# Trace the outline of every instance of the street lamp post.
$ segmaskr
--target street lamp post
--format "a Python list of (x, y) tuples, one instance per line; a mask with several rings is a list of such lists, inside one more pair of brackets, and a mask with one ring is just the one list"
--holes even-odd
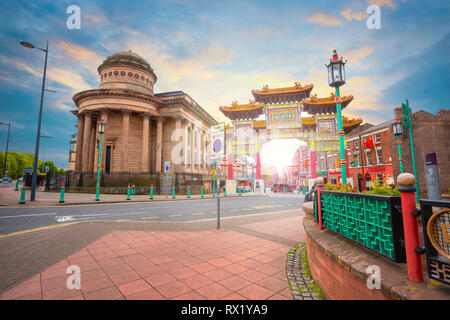
[(342, 183), (345, 184), (347, 183), (347, 175), (345, 155), (345, 151), (344, 134), (342, 116), (341, 109), (340, 86), (345, 85), (345, 64), (342, 60), (338, 55), (336, 50), (334, 50), (332, 58), (330, 59), (330, 63), (326, 66), (328, 70), (328, 82), (330, 86), (335, 88), (335, 96), (337, 115), (339, 143), (340, 159), (340, 163), (342, 175)]
[(102, 136), (105, 131), (106, 123), (105, 123), (103, 118), (99, 121), (98, 126), (99, 139), (98, 154), (98, 158), (97, 173), (97, 177), (96, 194), (95, 201), (99, 201), (100, 199), (99, 194), (100, 196), (100, 178), (101, 166), (102, 166), (101, 162), (101, 158), (102, 152), (101, 154), (102, 146)]
[(413, 139), (412, 122), (411, 114), (412, 112), (411, 108), (409, 106), (409, 102), (410, 101), (406, 100), (406, 103), (402, 103), (403, 123), (403, 125), (409, 129), (410, 143), (411, 147), (411, 151), (413, 170), (415, 178), (416, 198), (416, 202), (418, 203), (420, 199), (417, 171), (416, 167), (415, 156)]
[(358, 152), (357, 148), (353, 148), (353, 156), (355, 160), (351, 161), (352, 164), (353, 162), (355, 166), (355, 170), (356, 186), (356, 191), (359, 192), (358, 171), (358, 166), (357, 168), (358, 163), (357, 160)]
[(395, 119), (395, 121), (392, 125), (393, 134), (397, 137), (398, 153), (399, 157), (400, 173), (403, 173), (403, 161), (402, 156), (401, 141), (401, 137), (403, 133), (403, 126), (399, 119)]
[(0, 125), (6, 125), (8, 126), (8, 130), (6, 146), (5, 157), (4, 163), (3, 178), (5, 178), (7, 162), (8, 149), (9, 141), (10, 131), (11, 121), (8, 122), (10, 123), (0, 123)]
[(43, 103), (45, 87), (46, 72), (47, 66), (48, 49), (48, 45), (49, 41), (47, 41), (46, 49), (36, 47), (30, 43), (26, 42), (19, 42), (23, 46), (32, 49), (36, 48), (44, 52), (45, 52), (45, 59), (43, 77), (41, 93), (40, 105), (38, 125), (37, 132), (35, 150), (34, 159), (34, 163), (32, 177), (32, 183), (30, 197), (30, 201), (35, 201), (35, 198), (37, 179), (38, 161), (39, 153), (40, 133), (43, 107)]

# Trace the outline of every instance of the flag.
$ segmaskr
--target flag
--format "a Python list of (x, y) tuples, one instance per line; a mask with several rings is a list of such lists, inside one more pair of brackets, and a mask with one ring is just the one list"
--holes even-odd
[(368, 149), (372, 148), (374, 145), (373, 139), (372, 136), (365, 142), (364, 141), (364, 146)]

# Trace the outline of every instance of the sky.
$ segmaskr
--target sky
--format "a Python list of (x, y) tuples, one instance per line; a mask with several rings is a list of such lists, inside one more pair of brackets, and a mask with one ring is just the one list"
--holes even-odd
[[(49, 39), (49, 50), (46, 88), (57, 92), (45, 92), (41, 134), (52, 138), (41, 139), (40, 160), (53, 160), (58, 167), (67, 168), (70, 137), (76, 130), (76, 117), (69, 112), (76, 108), (71, 97), (77, 92), (98, 87), (99, 79), (97, 68), (107, 56), (119, 51), (131, 50), (146, 58), (158, 77), (154, 93), (181, 90), (190, 96), (219, 121), (227, 120), (217, 107), (229, 105), (236, 100), (240, 103), (246, 103), (253, 98), (251, 91), (267, 84), (270, 88), (292, 86), (297, 82), (315, 85), (312, 94), (327, 96), (333, 89), (328, 86), (326, 67), (334, 48), (348, 62), (346, 66), (347, 83), (341, 89), (341, 95), (353, 95), (355, 100), (342, 112), (347, 116), (361, 118), (366, 122), (376, 124), (394, 118), (393, 109), (408, 98), (413, 111), (424, 110), (434, 114), (440, 109), (448, 109), (450, 97), (450, 2), (446, 0), (421, 1), (417, 0), (268, 1), (260, 0), (218, 1), (173, 0), (157, 1), (46, 1), (42, 0), (24, 1), (9, 0), (0, 2), (0, 122), (12, 121), (9, 151), (34, 153), (45, 53), (20, 46), (19, 41), (27, 41), (43, 49)], [(66, 11), (70, 5), (79, 5), (81, 16), (81, 29), (67, 29), (66, 22), (70, 15)], [(366, 11), (371, 4), (380, 7), (380, 29), (369, 29), (366, 21), (373, 16)], [(5, 151), (7, 126), (0, 126), (0, 150)]]

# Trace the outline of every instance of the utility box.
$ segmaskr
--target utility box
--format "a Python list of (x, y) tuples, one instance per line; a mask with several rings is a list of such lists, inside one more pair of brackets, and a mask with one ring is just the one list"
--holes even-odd
[(425, 154), (425, 171), (426, 179), (428, 194), (428, 199), (441, 200), (441, 192), (439, 174), (436, 153)]

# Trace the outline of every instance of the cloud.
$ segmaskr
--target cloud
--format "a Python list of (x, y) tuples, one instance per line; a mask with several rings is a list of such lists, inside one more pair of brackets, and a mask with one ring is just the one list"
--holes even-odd
[(340, 19), (330, 16), (327, 15), (323, 13), (317, 13), (307, 19), (307, 21), (313, 23), (317, 23), (323, 26), (342, 26), (342, 23)]
[(69, 88), (73, 89), (73, 91), (78, 92), (84, 90), (90, 89), (90, 86), (86, 83), (81, 75), (75, 71), (70, 69), (60, 68), (49, 68), (48, 71), (47, 77), (52, 80)]
[(368, 0), (368, 4), (371, 5), (376, 5), (380, 7), (384, 5), (389, 6), (387, 7), (395, 8), (395, 3), (394, 5), (393, 0)]
[(361, 59), (365, 58), (372, 54), (374, 52), (374, 48), (370, 46), (366, 45), (368, 46), (363, 46), (359, 48), (350, 51), (346, 53), (345, 59), (354, 64), (359, 65), (361, 64)]
[(73, 43), (65, 42), (59, 42), (58, 45), (59, 48), (62, 49), (65, 54), (74, 61), (74, 65), (80, 65), (90, 72), (97, 75), (97, 67), (102, 63), (103, 59), (100, 55), (95, 52), (84, 47)]
[(341, 15), (349, 21), (354, 19), (359, 21), (365, 19), (367, 16), (368, 15), (364, 12), (352, 12), (352, 9), (350, 8), (347, 9), (341, 12)]

